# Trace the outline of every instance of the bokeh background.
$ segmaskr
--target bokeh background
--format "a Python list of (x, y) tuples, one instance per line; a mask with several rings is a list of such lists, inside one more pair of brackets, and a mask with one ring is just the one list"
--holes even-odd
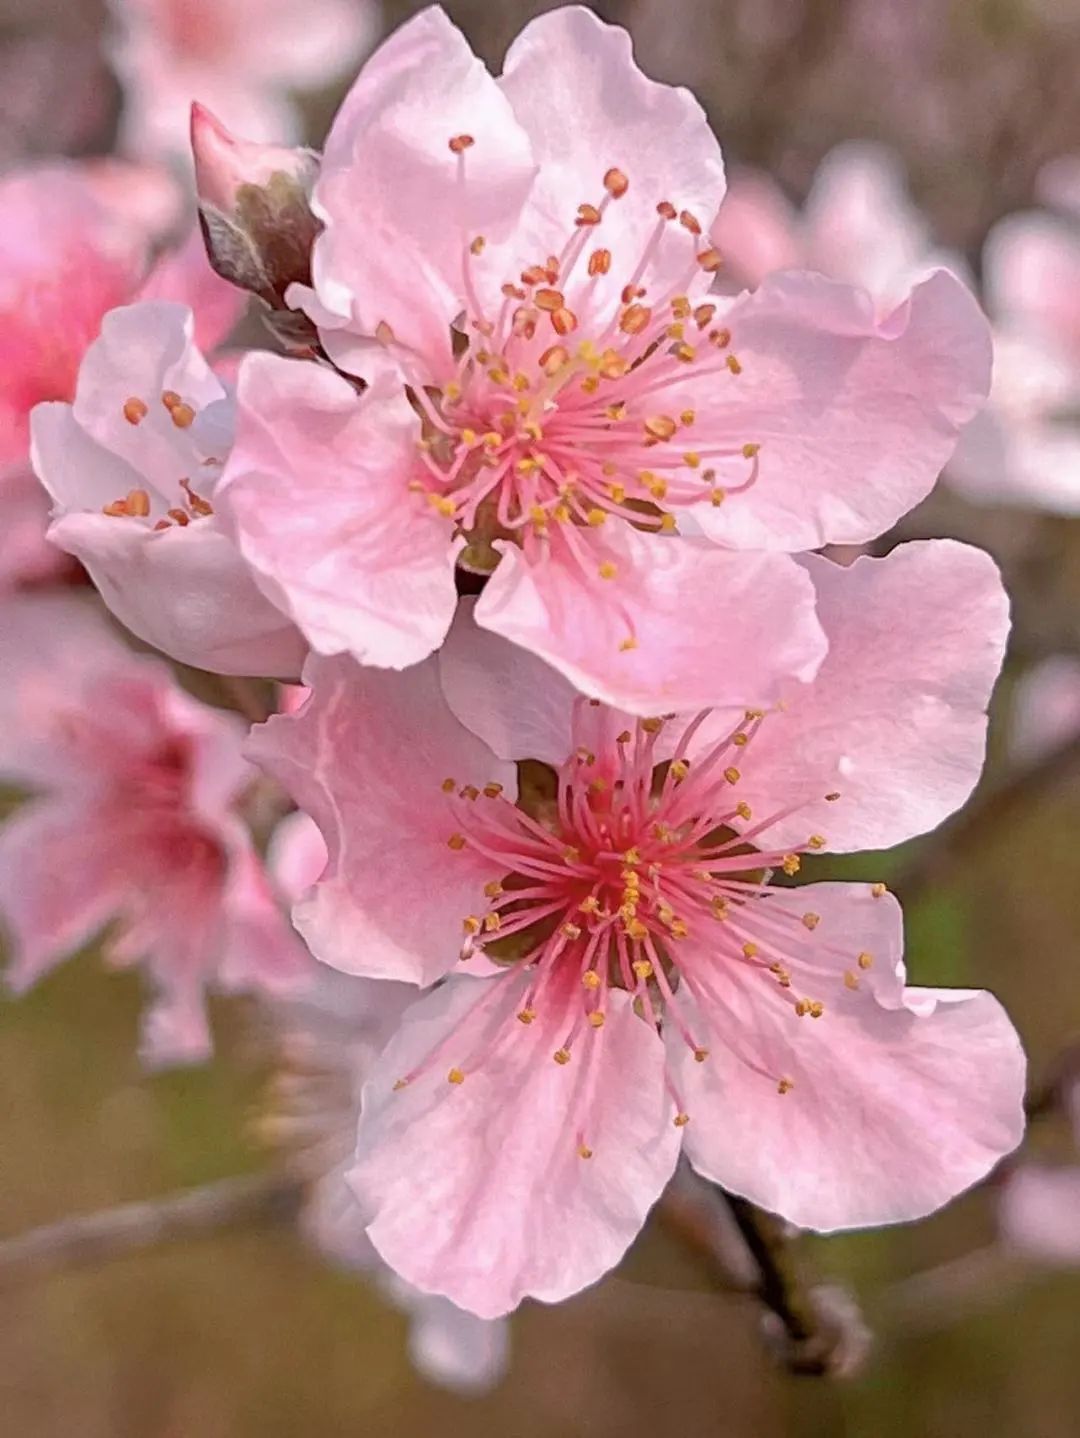
[[(259, 1438), (359, 1434), (452, 1438), (725, 1438), (824, 1435), (953, 1438), (984, 1434), (1072, 1438), (1080, 1431), (1080, 1272), (979, 1257), (995, 1232), (995, 1192), (990, 1186), (918, 1227), (801, 1243), (801, 1261), (820, 1278), (854, 1287), (877, 1341), (860, 1375), (843, 1381), (791, 1377), (771, 1360), (753, 1301), (717, 1294), (669, 1232), (650, 1228), (618, 1275), (557, 1310), (528, 1305), (514, 1320), (511, 1373), (491, 1395), (461, 1399), (426, 1385), (408, 1365), (404, 1319), (353, 1277), (328, 1269), (282, 1226), (255, 1225), (5, 1289), (0, 1273), (0, 1432), (27, 1438)], [(1033, 204), (1044, 163), (1080, 149), (1080, 10), (1075, 0), (599, 0), (597, 13), (632, 29), (641, 66), (659, 78), (692, 86), (708, 109), (729, 161), (768, 170), (798, 203), (826, 152), (847, 138), (879, 139), (898, 153), (939, 242), (963, 253), (977, 276), (985, 234), (1000, 217)], [(218, 1056), (208, 1066), (146, 1079), (133, 1056), (140, 989), (133, 976), (104, 973), (90, 953), (61, 969), (19, 1004), (0, 1003), (0, 1236), (83, 1211), (259, 1168), (265, 1161), (256, 1137), (267, 1053), (243, 1004), (217, 1006)], [(991, 986), (1008, 1005), (1039, 1075), (1080, 1031), (1080, 770), (1074, 747), (1033, 782), (907, 851), (846, 862), (844, 874), (892, 880), (908, 903), (909, 964), (915, 982)], [(121, 90), (107, 63), (107, 8), (97, 0), (0, 0), (0, 166), (48, 156), (109, 153), (121, 111)], [(1016, 506), (971, 506), (942, 488), (880, 546), (904, 537), (951, 534), (987, 546), (1001, 561), (1014, 599), (1015, 634), (999, 695), (984, 795), (1013, 783), (1012, 701), (1034, 665), (1051, 655), (1080, 653), (1080, 521)], [(450, 0), (446, 7), (493, 65), (526, 18), (548, 7), (521, 0)], [(341, 90), (301, 98), (308, 139), (317, 146)], [(422, 7), (408, 0), (387, 0), (372, 26), (380, 34)], [(945, 1264), (939, 1282), (912, 1288), (910, 1275)], [(1065, 1139), (1051, 1121), (1035, 1141), (1052, 1149)]]

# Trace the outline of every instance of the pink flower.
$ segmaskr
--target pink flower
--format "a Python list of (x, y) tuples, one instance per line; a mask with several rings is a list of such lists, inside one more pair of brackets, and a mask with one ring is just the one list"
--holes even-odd
[(198, 314), (202, 343), (213, 348), (234, 325), (244, 300), (212, 273), (199, 246), (167, 254), (148, 272), (151, 242), (176, 220), (175, 190), (161, 175), (131, 166), (99, 162), (48, 166), (12, 172), (0, 181), (0, 385), (0, 590), (53, 575), (62, 559), (43, 539), (47, 520), (45, 497), (34, 480), (29, 465), (29, 413), (37, 402), (72, 399), (80, 363), (107, 311), (140, 295), (169, 296), (192, 304)]
[[(937, 274), (884, 319), (856, 292), (809, 275), (786, 275), (733, 302), (710, 296), (718, 256), (705, 236), (724, 192), (720, 149), (690, 94), (651, 82), (633, 64), (628, 36), (576, 6), (542, 15), (513, 43), (499, 81), (488, 74), (440, 9), (429, 8), (399, 30), (364, 68), (332, 126), (313, 205), (326, 227), (314, 245), (313, 290), (294, 287), (334, 361), (371, 384), (363, 398), (331, 371), (255, 355), (240, 376), (238, 439), (220, 495), (226, 519), (265, 590), (284, 605), (317, 650), (395, 669), (418, 661), (441, 644), (455, 608), (454, 568), (492, 574), (475, 612), (478, 623), (539, 654), (590, 694), (638, 713), (717, 702), (772, 702), (784, 681), (811, 679), (823, 653), (805, 574), (782, 552), (873, 537), (926, 493), (988, 383), (989, 343), (974, 301), (949, 275)], [(716, 623), (722, 606), (739, 615), (739, 626)]]
[(734, 176), (710, 236), (724, 257), (724, 276), (755, 288), (774, 270), (803, 267), (866, 290), (887, 310), (904, 299), (915, 281), (940, 264), (966, 279), (962, 258), (935, 251), (927, 222), (910, 199), (899, 159), (884, 146), (855, 140), (835, 147), (822, 161), (800, 215), (769, 176), (747, 171)]
[(878, 884), (789, 885), (805, 853), (892, 844), (936, 824), (968, 795), (982, 763), (986, 704), (1007, 633), (1006, 601), (991, 560), (948, 541), (904, 546), (885, 560), (860, 559), (847, 568), (805, 558), (831, 647), (815, 681), (776, 710), (639, 721), (583, 698), (535, 658), (459, 618), (439, 658), (396, 676), (334, 660), (309, 660), (307, 706), (254, 731), (251, 751), (319, 824), (330, 851), (327, 872), (293, 912), (316, 957), (346, 971), (426, 982), (458, 969), (415, 1006), (371, 1071), (364, 1090), (357, 1159), (349, 1174), (378, 1253), (407, 1281), (487, 1318), (510, 1310), (525, 1294), (556, 1301), (597, 1278), (619, 1258), (672, 1173), (681, 1145), (699, 1173), (804, 1226), (825, 1230), (910, 1219), (936, 1208), (983, 1175), (1021, 1137), (1024, 1059), (1013, 1028), (990, 994), (905, 988), (899, 905)]
[(323, 88), (352, 66), (371, 44), (376, 8), (366, 0), (110, 0), (117, 27), (111, 55), (126, 93), (120, 138), (127, 152), (157, 158), (187, 157), (188, 116), (192, 100), (203, 101), (241, 133), (258, 140), (292, 139), (300, 128), (299, 114), (289, 92)]
[(994, 378), (989, 403), (968, 429), (949, 467), (949, 479), (966, 497), (989, 503), (1017, 503), (1066, 514), (1080, 514), (1080, 281), (1080, 235), (1075, 222), (1036, 212), (1010, 216), (993, 228), (984, 249), (984, 271), (989, 310), (996, 324)]
[[(295, 998), (275, 1005), (273, 1012), (284, 1076), (272, 1091), (276, 1100), (264, 1125), (307, 1181), (300, 1221), (305, 1236), (334, 1263), (375, 1280), (392, 1303), (410, 1316), (409, 1351), (414, 1367), (433, 1383), (461, 1392), (483, 1391), (494, 1385), (506, 1370), (509, 1342), (507, 1324), (475, 1318), (440, 1296), (421, 1293), (399, 1279), (383, 1264), (366, 1233), (363, 1212), (346, 1179), (354, 1154), (362, 1085), (374, 1061), (396, 1029), (415, 992), (406, 984), (350, 977), (315, 964), (310, 987)], [(327, 861), (326, 845), (313, 821), (300, 811), (290, 815), (275, 829), (268, 856), (269, 866), (283, 892), (295, 899), (320, 878)]]
[(1058, 654), (1039, 661), (1018, 679), (1013, 695), (1010, 740), (1011, 755), (1017, 760), (1028, 763), (1037, 761), (1068, 742), (1080, 732), (1080, 660), (1071, 655)]
[(243, 560), (215, 518), (215, 487), (232, 438), (232, 402), (194, 342), (192, 310), (157, 300), (110, 311), (80, 368), (74, 402), (41, 404), (33, 413), (34, 468), (56, 503), (49, 538), (83, 562), (113, 613), (134, 633), (178, 660), (218, 672), (294, 677), (299, 671), (304, 646), (296, 632), (254, 586)]
[(1050, 1265), (1080, 1266), (1080, 1165), (1053, 1165), (1026, 1162), (1009, 1175), (1000, 1197), (998, 1214), (1002, 1235), (1013, 1248), (1028, 1258)]
[(204, 707), (177, 689), (164, 668), (127, 650), (93, 608), (71, 596), (44, 596), (8, 599), (0, 639), (4, 685), (0, 698), (0, 769), (6, 783), (28, 788), (33, 795), (0, 829), (0, 909), (13, 944), (6, 982), (22, 992), (61, 960), (109, 929), (103, 950), (110, 963), (144, 964), (155, 995), (143, 1024), (142, 1052), (155, 1063), (195, 1060), (210, 1051), (203, 996), (207, 987), (286, 989), (305, 977), (309, 960), (280, 911), (234, 804), (253, 777), (239, 750), (244, 729), (236, 717)]

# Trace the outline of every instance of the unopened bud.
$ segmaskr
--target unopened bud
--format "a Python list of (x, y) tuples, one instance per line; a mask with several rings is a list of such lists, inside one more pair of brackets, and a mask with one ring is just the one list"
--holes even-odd
[(313, 151), (263, 145), (235, 138), (208, 109), (197, 103), (191, 107), (191, 133), (202, 230), (211, 266), (226, 280), (257, 295), (275, 309), (285, 308), (284, 294), (291, 283), (310, 284), (311, 249), (321, 227), (310, 206), (310, 195), (319, 171), (319, 158)]

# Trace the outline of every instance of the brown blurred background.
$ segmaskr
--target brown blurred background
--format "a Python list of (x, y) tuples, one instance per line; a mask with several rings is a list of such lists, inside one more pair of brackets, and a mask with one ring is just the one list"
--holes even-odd
[[(0, 1292), (0, 1433), (17, 1438), (268, 1438), (369, 1433), (405, 1438), (771, 1438), (776, 1435), (1074, 1438), (1080, 1431), (1080, 1274), (1028, 1272), (899, 1313), (891, 1286), (917, 1270), (976, 1251), (993, 1233), (992, 1195), (982, 1192), (919, 1227), (804, 1243), (806, 1267), (857, 1289), (878, 1344), (861, 1377), (844, 1383), (792, 1377), (777, 1370), (760, 1341), (754, 1304), (714, 1294), (668, 1234), (649, 1230), (619, 1275), (557, 1310), (531, 1305), (515, 1318), (511, 1376), (488, 1398), (459, 1400), (421, 1384), (406, 1362), (403, 1319), (354, 1279), (325, 1269), (291, 1234), (268, 1227), (196, 1241)], [(659, 78), (689, 84), (707, 105), (729, 160), (766, 167), (799, 199), (824, 153), (846, 137), (881, 138), (899, 151), (939, 236), (975, 262), (990, 223), (1030, 202), (1041, 163), (1080, 147), (1080, 3), (1061, 0), (597, 0), (596, 11), (634, 31), (640, 64)], [(220, 1057), (206, 1069), (145, 1079), (134, 1061), (137, 981), (106, 973), (86, 954), (18, 1004), (0, 1004), (0, 1233), (258, 1167), (262, 1156), (248, 1139), (265, 1065), (240, 1008), (219, 1007)], [(1079, 778), (1066, 770), (965, 843), (954, 860), (920, 883), (909, 909), (909, 963), (915, 982), (989, 985), (1006, 1001), (1039, 1071), (1080, 1027)], [(120, 100), (99, 49), (104, 7), (95, 0), (0, 0), (0, 164), (53, 153), (107, 151)], [(955, 534), (989, 546), (1005, 564), (1018, 625), (998, 714), (1023, 666), (1051, 651), (1080, 648), (1080, 522), (1004, 510), (973, 510), (942, 492), (906, 521), (903, 534)], [(550, 6), (507, 0), (451, 0), (446, 7), (492, 64), (528, 16)], [(852, 861), (843, 872), (901, 879), (912, 853)], [(318, 143), (337, 96), (306, 101), (312, 142)], [(422, 7), (407, 0), (386, 0), (386, 28)], [(1004, 724), (999, 724), (988, 787), (1004, 775)]]

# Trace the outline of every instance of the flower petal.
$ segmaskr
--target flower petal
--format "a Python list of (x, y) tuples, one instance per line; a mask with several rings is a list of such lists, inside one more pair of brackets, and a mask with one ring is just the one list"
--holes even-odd
[(456, 595), (453, 575), (455, 551), (450, 524), (407, 488), (416, 468), (417, 421), (400, 386), (387, 377), (360, 397), (346, 380), (317, 365), (254, 353), (244, 361), (239, 380), (237, 440), (214, 501), (265, 594), (296, 622), (316, 651), (329, 654), (349, 652), (361, 662), (399, 669), (422, 660), (439, 645), (453, 617)]
[[(754, 970), (747, 979), (732, 967), (712, 972), (710, 1002), (684, 1000), (692, 1029), (707, 1036), (708, 1058), (700, 1063), (675, 1031), (669, 1031), (669, 1059), (691, 1120), (686, 1132), (686, 1154), (699, 1174), (800, 1226), (825, 1231), (911, 1220), (933, 1211), (979, 1180), (1022, 1139), (1025, 1059), (1017, 1035), (999, 1003), (985, 992), (896, 988), (902, 977), (900, 912), (891, 896), (874, 897), (870, 886), (815, 883), (780, 901), (795, 913), (811, 906), (822, 919), (813, 937), (823, 1015), (799, 1017), (769, 975)], [(888, 976), (883, 987), (838, 983), (847, 953), (856, 974), (855, 955), (872, 951), (874, 967)]]
[[(508, 545), (475, 610), (476, 622), (539, 655), (588, 695), (632, 713), (647, 715), (708, 705), (765, 705), (780, 697), (785, 680), (811, 680), (824, 655), (825, 642), (814, 613), (812, 589), (796, 565), (779, 556), (726, 553), (702, 541), (644, 535), (622, 524), (600, 538), (579, 530), (571, 543), (559, 535), (533, 559)], [(601, 578), (600, 564), (614, 566), (613, 578)]]
[(397, 676), (358, 666), (347, 659), (310, 659), (303, 678), (313, 692), (297, 714), (276, 716), (251, 732), (248, 755), (279, 780), (319, 825), (330, 855), (323, 877), (294, 910), (294, 921), (317, 958), (348, 973), (431, 984), (458, 960), (464, 917), (477, 910), (492, 864), (467, 849), (452, 853), (447, 841), (457, 829), (442, 786), (448, 776), (461, 784), (499, 782), (510, 796), (516, 794), (515, 772), (455, 720), (443, 701), (434, 660)]
[(760, 445), (758, 481), (720, 506), (700, 505), (693, 510), (705, 533), (718, 542), (742, 548), (808, 550), (830, 543), (863, 543), (879, 535), (928, 493), (956, 444), (959, 431), (984, 401), (990, 384), (991, 344), (988, 326), (970, 292), (951, 274), (939, 270), (914, 289), (909, 300), (879, 320), (867, 294), (807, 273), (774, 274), (754, 293), (735, 302), (724, 318), (740, 373), (694, 381), (692, 365), (686, 390), (671, 400), (675, 407), (685, 403), (719, 424), (717, 438)]
[[(479, 1317), (494, 1318), (513, 1309), (526, 1296), (557, 1302), (598, 1279), (620, 1259), (674, 1170), (680, 1141), (663, 1081), (663, 1047), (653, 1031), (633, 1011), (629, 994), (613, 992), (604, 1029), (590, 1031), (566, 1066), (553, 1062), (578, 1005), (576, 976), (524, 1027), (513, 1017), (533, 976), (527, 971), (488, 979), (454, 978), (417, 1003), (374, 1068), (363, 1092), (357, 1159), (349, 1178), (370, 1220), (368, 1233), (383, 1258), (398, 1274), (424, 1292), (440, 1293)], [(397, 1092), (394, 1083), (431, 1056), (431, 1066)], [(464, 1082), (446, 1082), (451, 1066), (461, 1067)], [(593, 1151), (587, 1159), (577, 1152), (582, 1141)]]

